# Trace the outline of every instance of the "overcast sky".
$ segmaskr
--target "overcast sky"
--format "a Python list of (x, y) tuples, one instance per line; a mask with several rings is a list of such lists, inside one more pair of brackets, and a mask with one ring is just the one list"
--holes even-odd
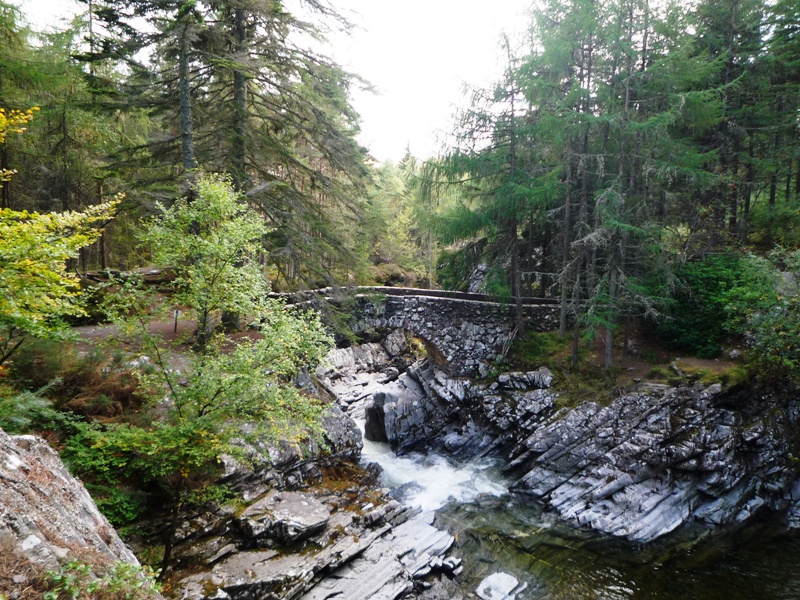
[[(349, 38), (337, 35), (332, 41), (330, 52), (337, 61), (349, 70), (365, 78), (377, 88), (378, 95), (354, 90), (353, 104), (362, 117), (362, 135), (360, 140), (378, 160), (400, 160), (407, 145), (417, 157), (425, 158), (437, 152), (437, 135), (449, 129), (454, 108), (465, 103), (462, 94), (464, 83), (479, 84), (495, 80), (502, 70), (497, 60), (500, 35), (504, 31), (513, 36), (526, 28), (529, 0), (402, 0), (332, 0), (332, 4), (347, 15), (357, 28)], [(60, 18), (66, 18), (82, 9), (72, 0), (17, 0), (29, 21), (37, 27), (58, 26)]]

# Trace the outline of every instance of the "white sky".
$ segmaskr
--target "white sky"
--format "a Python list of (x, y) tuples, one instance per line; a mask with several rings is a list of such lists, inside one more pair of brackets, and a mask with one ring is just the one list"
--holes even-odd
[[(527, 28), (527, 13), (531, 0), (377, 0), (331, 0), (332, 4), (358, 27), (349, 38), (338, 35), (331, 41), (330, 55), (346, 68), (367, 80), (378, 90), (379, 95), (353, 90), (353, 104), (362, 117), (362, 135), (360, 140), (378, 160), (400, 160), (407, 145), (417, 157), (427, 158), (437, 151), (437, 137), (450, 129), (451, 117), (456, 106), (465, 104), (462, 92), (464, 83), (477, 84), (492, 82), (503, 70), (497, 59), (500, 35), (504, 31), (513, 36)], [(27, 19), (36, 27), (58, 26), (59, 20), (86, 8), (71, 0), (17, 0)]]

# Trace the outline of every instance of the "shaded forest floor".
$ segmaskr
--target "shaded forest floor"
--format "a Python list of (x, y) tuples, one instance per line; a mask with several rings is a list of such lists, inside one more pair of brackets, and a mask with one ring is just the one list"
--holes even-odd
[(554, 373), (554, 388), (560, 392), (565, 406), (575, 406), (584, 401), (593, 400), (605, 405), (620, 396), (633, 391), (644, 382), (673, 386), (681, 384), (700, 383), (704, 385), (719, 383), (725, 387), (746, 381), (750, 376), (750, 369), (744, 359), (744, 352), (737, 346), (726, 347), (717, 359), (701, 359), (670, 348), (642, 325), (631, 326), (628, 334), (627, 351), (623, 351), (623, 338), (618, 334), (614, 349), (614, 366), (605, 369), (605, 345), (603, 339), (579, 340), (578, 362), (572, 364), (572, 333), (561, 339), (556, 332), (531, 333), (513, 343), (504, 368), (512, 370), (526, 370), (546, 366)]

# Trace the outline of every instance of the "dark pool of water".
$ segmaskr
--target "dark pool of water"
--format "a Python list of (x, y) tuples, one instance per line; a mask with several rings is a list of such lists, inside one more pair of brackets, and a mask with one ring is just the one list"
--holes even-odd
[(472, 591), (482, 578), (497, 571), (505, 571), (530, 585), (522, 596), (525, 600), (546, 599), (640, 599), (755, 600), (800, 599), (800, 532), (787, 531), (783, 524), (767, 516), (737, 531), (707, 535), (693, 541), (674, 539), (648, 546), (600, 538), (545, 522), (535, 508), (507, 497), (481, 502), (449, 505), (437, 512), (437, 524), (457, 535), (457, 546), (464, 557), (465, 571), (461, 579), (464, 591)]

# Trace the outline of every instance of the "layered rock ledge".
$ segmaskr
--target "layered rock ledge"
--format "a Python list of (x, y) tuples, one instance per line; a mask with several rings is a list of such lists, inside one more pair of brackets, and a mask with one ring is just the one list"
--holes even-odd
[(509, 489), (518, 496), (534, 499), (546, 512), (576, 526), (638, 542), (649, 542), (681, 529), (713, 529), (745, 522), (761, 510), (786, 512), (790, 525), (800, 524), (800, 487), (796, 430), (800, 416), (800, 402), (753, 390), (723, 391), (721, 387), (643, 385), (639, 392), (623, 396), (606, 407), (589, 401), (571, 409), (559, 408), (558, 395), (549, 389), (553, 376), (546, 370), (504, 374), (491, 384), (451, 377), (428, 360), (415, 364), (395, 380), (371, 390), (373, 399), (365, 404), (367, 438), (391, 443), (400, 453), (412, 450), (445, 452), (463, 460), (486, 454), (506, 460), (505, 473), (515, 480)]
[(461, 559), (448, 556), (454, 537), (431, 526), (432, 515), (408, 509), (389, 497), (384, 489), (373, 501), (365, 503), (354, 488), (344, 495), (316, 489), (302, 492), (272, 492), (249, 507), (239, 517), (232, 520), (221, 518), (215, 527), (197, 528), (200, 533), (193, 545), (196, 562), (201, 560), (210, 570), (184, 578), (178, 585), (179, 597), (186, 599), (212, 598), (242, 600), (256, 598), (267, 600), (289, 599), (320, 600), (330, 598), (346, 598), (350, 600), (393, 600), (432, 585), (429, 578), (440, 573), (458, 575)]
[(717, 384), (707, 388), (685, 387), (623, 396), (605, 408), (591, 402), (557, 414), (519, 443), (511, 452), (508, 472), (521, 474), (511, 490), (540, 500), (565, 520), (605, 533), (640, 542), (650, 542), (683, 526), (696, 525), (706, 528), (744, 522), (761, 509), (785, 510), (792, 507), (792, 485), (797, 477), (797, 466), (791, 457), (795, 449), (793, 429), (797, 425), (798, 402), (782, 403), (771, 397), (741, 392), (726, 395)]

